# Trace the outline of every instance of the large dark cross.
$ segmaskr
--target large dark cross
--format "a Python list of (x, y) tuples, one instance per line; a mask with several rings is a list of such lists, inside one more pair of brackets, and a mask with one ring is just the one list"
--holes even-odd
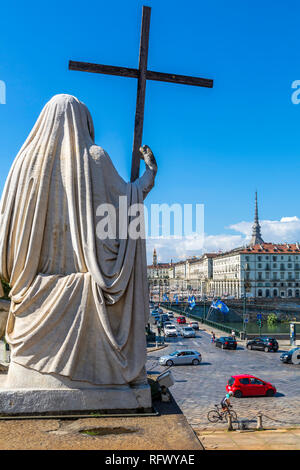
[(131, 182), (135, 181), (139, 176), (140, 159), (141, 157), (139, 150), (142, 144), (142, 140), (144, 116), (144, 111), (146, 84), (146, 80), (151, 80), (213, 88), (213, 80), (196, 77), (163, 73), (152, 71), (147, 68), (151, 7), (143, 6), (140, 46), (139, 57), (139, 68), (136, 69), (98, 64), (83, 62), (69, 61), (69, 69), (72, 70), (121, 76), (125, 77), (138, 78), (136, 109), (134, 132), (134, 137), (131, 172)]

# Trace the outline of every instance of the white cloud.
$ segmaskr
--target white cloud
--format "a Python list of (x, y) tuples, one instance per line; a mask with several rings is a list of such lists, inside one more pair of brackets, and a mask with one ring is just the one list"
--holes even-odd
[[(262, 237), (267, 242), (281, 243), (288, 242), (294, 242), (300, 240), (300, 220), (296, 215), (291, 217), (283, 217), (279, 220), (264, 220), (260, 221)], [(249, 241), (252, 228), (252, 222), (240, 222), (229, 226), (229, 228), (236, 231), (241, 233), (245, 236), (245, 240)]]
[(244, 244), (244, 239), (242, 235), (232, 235), (228, 234), (214, 235), (205, 235), (203, 244), (203, 237), (195, 234), (178, 239), (173, 237), (165, 238), (147, 238), (147, 251), (148, 263), (152, 263), (153, 250), (155, 246), (158, 256), (158, 262), (170, 262), (170, 260), (176, 261), (193, 256), (198, 256), (207, 252), (215, 252), (221, 249), (225, 251)]
[[(147, 254), (148, 264), (152, 263), (153, 248), (156, 248), (159, 262), (170, 262), (170, 260), (177, 261), (192, 256), (198, 256), (206, 252), (218, 252), (219, 250), (226, 251), (249, 243), (251, 236), (253, 222), (242, 221), (225, 228), (239, 233), (237, 234), (224, 233), (215, 235), (205, 235), (204, 239), (200, 236), (195, 234), (184, 237), (180, 239), (172, 237), (164, 238), (147, 239)], [(290, 243), (300, 240), (300, 219), (296, 216), (290, 217), (283, 217), (279, 220), (264, 220), (260, 221), (262, 237), (266, 242), (281, 243), (287, 242)]]

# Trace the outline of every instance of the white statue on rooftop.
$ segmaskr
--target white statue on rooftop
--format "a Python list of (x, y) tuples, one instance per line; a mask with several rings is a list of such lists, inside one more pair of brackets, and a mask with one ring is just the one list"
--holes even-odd
[[(71, 95), (56, 95), (46, 104), (29, 136), (15, 159), (6, 182), (0, 205), (0, 277), (11, 285), (11, 304), (5, 337), (11, 348), (11, 362), (5, 389), (31, 388), (38, 389), (92, 389), (112, 387), (127, 392), (138, 387), (148, 387), (145, 367), (146, 355), (145, 325), (148, 320), (148, 288), (147, 284), (145, 242), (143, 238), (129, 238), (99, 239), (96, 234), (97, 206), (110, 203), (118, 212), (119, 196), (127, 196), (128, 205), (140, 203), (153, 186), (157, 167), (150, 148), (145, 146), (140, 150), (147, 166), (144, 175), (133, 183), (127, 183), (120, 177), (107, 153), (94, 143), (94, 130), (91, 116), (86, 106)], [(105, 403), (105, 397), (102, 408), (116, 408), (116, 403)], [(125, 400), (119, 407), (132, 407)]]

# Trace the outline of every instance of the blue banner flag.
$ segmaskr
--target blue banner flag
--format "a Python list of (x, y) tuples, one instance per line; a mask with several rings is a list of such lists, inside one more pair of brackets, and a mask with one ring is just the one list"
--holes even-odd
[(229, 312), (229, 308), (228, 307), (225, 303), (220, 300), (217, 300), (212, 302), (211, 307), (215, 309), (219, 309), (222, 313), (227, 313)]
[(178, 295), (176, 294), (173, 295), (173, 301), (174, 299), (177, 304), (178, 304)]
[(169, 299), (168, 297), (167, 294), (163, 294), (163, 300), (167, 301), (168, 303)]
[(194, 308), (196, 304), (195, 299), (194, 295), (193, 297), (192, 295), (190, 298), (189, 296), (188, 302), (190, 303), (190, 307), (188, 308), (192, 309)]

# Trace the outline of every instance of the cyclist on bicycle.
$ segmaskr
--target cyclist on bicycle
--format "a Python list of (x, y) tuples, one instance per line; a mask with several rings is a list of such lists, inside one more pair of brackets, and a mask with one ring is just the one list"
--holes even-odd
[(222, 400), (221, 402), (222, 412), (229, 411), (230, 403), (230, 397), (233, 396), (233, 392), (231, 391), (229, 391)]

